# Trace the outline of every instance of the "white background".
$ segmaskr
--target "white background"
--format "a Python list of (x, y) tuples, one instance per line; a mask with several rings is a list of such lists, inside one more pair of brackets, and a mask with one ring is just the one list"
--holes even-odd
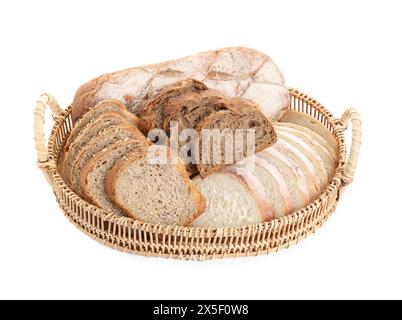
[[(176, 298), (200, 299), (205, 298), (271, 299), (284, 298), (402, 298), (402, 277), (401, 140), (402, 118), (401, 92), (402, 58), (401, 38), (402, 24), (400, 1), (208, 1), (17, 1), (0, 1), (0, 57), (1, 129), (0, 238), (0, 298), (135, 298), (139, 299)], [(133, 66), (162, 61), (205, 50), (238, 45), (253, 47), (270, 55), (283, 71), (288, 84), (314, 96), (338, 116), (350, 105), (360, 110), (363, 120), (363, 144), (354, 183), (346, 191), (336, 212), (319, 232), (292, 248), (269, 256), (201, 262), (191, 262), (134, 256), (109, 249), (93, 241), (70, 224), (60, 211), (50, 188), (35, 165), (36, 159), (33, 142), (33, 107), (38, 96), (45, 90), (55, 95), (63, 106), (69, 105), (79, 85), (100, 74)]]

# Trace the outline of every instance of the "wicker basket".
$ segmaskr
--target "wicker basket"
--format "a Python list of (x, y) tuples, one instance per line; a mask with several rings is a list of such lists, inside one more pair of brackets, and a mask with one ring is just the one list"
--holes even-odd
[[(337, 119), (322, 106), (319, 102), (296, 90), (290, 89), (292, 109), (311, 115), (322, 123), (334, 137), (338, 145), (339, 163), (334, 177), (327, 189), (318, 199), (304, 208), (285, 217), (268, 222), (246, 227), (213, 229), (189, 227), (174, 227), (150, 224), (124, 217), (108, 214), (77, 196), (64, 182), (57, 169), (57, 161), (58, 155), (72, 127), (71, 114), (71, 107), (63, 111), (53, 97), (47, 94), (42, 95), (37, 103), (35, 111), (35, 142), (38, 155), (38, 165), (52, 187), (58, 203), (65, 215), (73, 224), (99, 242), (116, 249), (141, 255), (198, 260), (229, 257), (252, 256), (275, 252), (282, 248), (288, 248), (318, 229), (334, 211), (342, 191), (352, 180), (359, 152), (361, 136), (361, 120), (358, 112), (353, 109), (346, 110), (341, 118)], [(45, 112), (46, 106), (50, 107), (53, 115), (54, 125), (46, 148), (44, 132)], [(352, 140), (350, 154), (347, 153), (344, 140), (344, 133), (350, 121), (352, 125)]]

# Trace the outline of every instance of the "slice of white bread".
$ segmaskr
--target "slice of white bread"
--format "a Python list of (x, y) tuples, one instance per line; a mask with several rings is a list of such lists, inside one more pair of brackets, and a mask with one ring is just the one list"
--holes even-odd
[(151, 143), (146, 141), (141, 143), (138, 140), (132, 139), (128, 141), (121, 141), (110, 146), (110, 147), (99, 152), (86, 164), (82, 170), (80, 177), (81, 178), (80, 183), (83, 194), (86, 199), (93, 204), (101, 208), (105, 211), (111, 213), (121, 216), (125, 215), (123, 211), (113, 203), (107, 194), (105, 188), (105, 182), (107, 174), (115, 164), (119, 160), (125, 157), (125, 156), (150, 144)]
[(230, 173), (216, 173), (203, 179), (198, 176), (192, 180), (206, 199), (206, 205), (205, 212), (198, 218), (194, 221), (193, 226), (198, 227), (208, 227), (212, 228), (227, 227), (234, 227), (255, 224), (263, 221), (263, 217), (260, 209), (254, 197), (246, 185), (237, 177)]
[(180, 160), (175, 157), (166, 146), (158, 146), (159, 153), (167, 154), (169, 160), (164, 164), (154, 164), (150, 155), (155, 153), (148, 149), (138, 150), (125, 158), (118, 161), (109, 172), (106, 177), (105, 186), (106, 191), (109, 196), (127, 215), (139, 220), (151, 223), (166, 225), (178, 225), (185, 226), (189, 224), (204, 211), (204, 199), (189, 178), (185, 167)]
[(306, 143), (297, 139), (297, 137), (290, 135), (286, 135), (281, 132), (277, 134), (285, 144), (291, 144), (301, 152), (304, 156), (308, 158), (315, 167), (315, 169), (318, 173), (323, 179), (325, 186), (329, 181), (329, 177), (331, 174), (331, 168), (327, 167), (327, 163), (321, 158), (319, 153), (316, 148), (312, 147), (309, 143)]
[(74, 190), (80, 195), (82, 195), (82, 190), (80, 185), (80, 181), (81, 173), (83, 168), (90, 159), (100, 151), (112, 145), (117, 142), (127, 140), (140, 140), (145, 143), (146, 139), (142, 134), (136, 127), (127, 125), (117, 125), (103, 131), (98, 136), (94, 138), (79, 151), (75, 158), (72, 165), (70, 177), (71, 177), (71, 184)]
[(314, 150), (321, 160), (321, 162), (328, 174), (332, 175), (335, 167), (335, 161), (333, 158), (329, 149), (324, 147), (320, 144), (314, 139), (305, 135), (301, 131), (293, 130), (289, 130), (289, 128), (285, 128), (277, 127), (277, 130), (282, 137), (287, 137), (294, 140), (297, 144), (305, 144), (309, 146), (310, 150)]
[(322, 151), (328, 154), (332, 160), (332, 161), (336, 163), (337, 161), (337, 149), (332, 145), (325, 139), (316, 133), (306, 127), (298, 125), (297, 125), (296, 129), (294, 123), (289, 123), (281, 122), (279, 127), (278, 128), (279, 130), (286, 131), (290, 131), (294, 133), (297, 133), (297, 135), (306, 137), (304, 138), (309, 140), (312, 135), (314, 138), (311, 142), (321, 146)]
[[(328, 183), (332, 180), (336, 162), (330, 156), (333, 151), (330, 145), (320, 143), (313, 132), (305, 127), (295, 124), (283, 126), (287, 129), (282, 130), (281, 123), (276, 123), (275, 128), (278, 135), (278, 140), (276, 144), (260, 152), (256, 156), (255, 166), (239, 165), (228, 169), (224, 172), (215, 173), (205, 178), (196, 177), (194, 181), (206, 200), (206, 211), (194, 221), (193, 226), (214, 228), (227, 227), (238, 227), (285, 216), (304, 207), (317, 198), (327, 188)], [(232, 190), (242, 188), (238, 186), (243, 186), (242, 190), (247, 194), (241, 198), (232, 196)], [(231, 180), (225, 177), (231, 173)], [(254, 161), (251, 156), (246, 161)], [(310, 140), (304, 138), (307, 134)], [(288, 130), (289, 126), (293, 130)]]

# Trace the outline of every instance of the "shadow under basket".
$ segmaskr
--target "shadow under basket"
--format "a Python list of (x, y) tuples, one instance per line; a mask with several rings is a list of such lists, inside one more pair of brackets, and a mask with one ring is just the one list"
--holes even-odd
[[(341, 194), (345, 187), (352, 182), (360, 147), (361, 135), (361, 122), (359, 113), (353, 109), (346, 110), (340, 119), (336, 118), (317, 101), (294, 89), (290, 89), (291, 101), (291, 109), (308, 114), (322, 123), (333, 136), (338, 146), (338, 164), (333, 179), (324, 193), (316, 200), (300, 210), (284, 217), (267, 222), (245, 227), (210, 229), (206, 228), (165, 226), (146, 223), (129, 218), (109, 214), (87, 202), (74, 193), (64, 181), (57, 168), (57, 157), (72, 127), (71, 106), (63, 111), (51, 95), (45, 94), (39, 98), (35, 111), (35, 143), (38, 154), (38, 165), (52, 187), (58, 203), (67, 218), (78, 228), (96, 240), (107, 246), (127, 252), (148, 256), (201, 260), (229, 257), (253, 256), (275, 252), (282, 248), (288, 248), (316, 231), (334, 211)], [(54, 121), (47, 148), (44, 134), (45, 110), (48, 105), (51, 109)], [(352, 123), (352, 138), (350, 152), (345, 149), (344, 133), (349, 123)]]

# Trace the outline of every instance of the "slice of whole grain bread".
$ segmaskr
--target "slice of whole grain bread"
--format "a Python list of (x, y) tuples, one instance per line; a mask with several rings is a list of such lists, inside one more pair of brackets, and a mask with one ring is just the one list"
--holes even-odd
[[(233, 164), (252, 154), (248, 154), (248, 150), (254, 150), (254, 152), (258, 152), (274, 144), (277, 140), (277, 136), (274, 128), (270, 121), (260, 110), (257, 104), (251, 101), (241, 98), (233, 98), (230, 102), (229, 110), (222, 110), (211, 114), (200, 122), (197, 129), (201, 134), (199, 145), (201, 160), (197, 167), (201, 176), (204, 177), (225, 167)], [(251, 149), (247, 149), (247, 135), (252, 133), (246, 131), (251, 129), (255, 131), (254, 144)], [(206, 135), (208, 132), (213, 133), (214, 129), (219, 131), (221, 140), (216, 143)], [(242, 139), (242, 143), (235, 145), (239, 138)], [(216, 152), (220, 152), (220, 157), (216, 157)], [(224, 162), (229, 159), (231, 163)], [(241, 134), (236, 136), (236, 131)], [(224, 136), (226, 131), (228, 137)], [(231, 139), (228, 143), (226, 139)]]
[(118, 161), (109, 172), (106, 177), (105, 186), (106, 191), (110, 198), (128, 215), (136, 219), (155, 224), (170, 225), (188, 225), (204, 211), (204, 199), (192, 183), (189, 178), (184, 165), (176, 158), (172, 154), (166, 146), (159, 146), (161, 151), (165, 152), (169, 155), (168, 162), (164, 164), (155, 164), (150, 162), (148, 149), (142, 150), (138, 150), (125, 158)]
[(105, 180), (107, 174), (115, 164), (119, 160), (125, 157), (126, 155), (139, 150), (150, 145), (150, 141), (143, 142), (138, 139), (131, 139), (127, 141), (120, 141), (97, 153), (83, 168), (80, 177), (80, 185), (84, 195), (87, 200), (107, 212), (122, 216), (126, 215), (110, 198), (106, 192), (105, 187)]
[(80, 180), (82, 169), (90, 159), (100, 151), (120, 141), (134, 140), (138, 140), (143, 142), (147, 141), (145, 137), (136, 127), (127, 125), (117, 125), (103, 131), (96, 137), (94, 138), (78, 152), (72, 165), (70, 177), (71, 177), (71, 184), (73, 188), (79, 195), (83, 195), (80, 185)]
[(113, 112), (108, 112), (100, 115), (96, 120), (85, 127), (69, 146), (68, 150), (66, 150), (63, 156), (64, 175), (68, 183), (71, 187), (71, 177), (72, 173), (71, 171), (73, 163), (81, 149), (89, 143), (93, 139), (97, 137), (100, 133), (117, 125), (123, 125), (121, 124), (129, 125), (126, 119), (121, 113)]
[(126, 117), (135, 127), (140, 119), (133, 114), (127, 111), (126, 106), (117, 100), (104, 100), (97, 105), (82, 116), (79, 121), (76, 122), (66, 142), (64, 149), (68, 151), (70, 145), (80, 134), (87, 126), (96, 121), (98, 117), (104, 113), (111, 112), (116, 112), (120, 113)]

